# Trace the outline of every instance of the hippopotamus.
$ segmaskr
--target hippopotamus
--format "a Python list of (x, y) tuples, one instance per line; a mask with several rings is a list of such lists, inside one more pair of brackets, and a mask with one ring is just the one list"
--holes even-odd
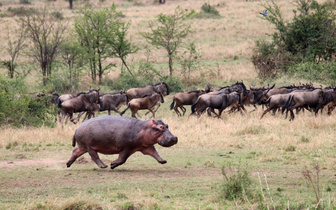
[(119, 158), (111, 163), (111, 170), (126, 162), (127, 158), (137, 151), (139, 151), (146, 155), (149, 155), (156, 159), (159, 163), (164, 164), (168, 162), (160, 157), (154, 146), (157, 143), (164, 147), (170, 147), (174, 145), (178, 142), (178, 138), (169, 131), (168, 126), (163, 121), (158, 119), (140, 120), (128, 117), (113, 116), (107, 115), (109, 116), (102, 116), (87, 120), (77, 128), (73, 137), (73, 141), (72, 146), (75, 147), (77, 142), (78, 146), (73, 150), (72, 155), (66, 165), (70, 167), (75, 160), (82, 155), (88, 152), (94, 162), (101, 168), (106, 168), (107, 166), (99, 158), (98, 153), (107, 154), (119, 154)]

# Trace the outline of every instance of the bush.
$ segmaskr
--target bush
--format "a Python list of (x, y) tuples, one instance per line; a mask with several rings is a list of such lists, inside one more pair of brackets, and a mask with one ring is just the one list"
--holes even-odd
[[(50, 106), (50, 99), (46, 97), (42, 97), (34, 98), (27, 94), (22, 94), (21, 92), (19, 98), (16, 89), (20, 89), (24, 86), (22, 82), (12, 81), (8, 81), (0, 77), (0, 124), (9, 124), (17, 127), (24, 126), (40, 126), (44, 125), (49, 126), (55, 126), (53, 121), (55, 113), (55, 108), (52, 106)], [(15, 87), (16, 84), (19, 87)], [(13, 96), (16, 95), (16, 97)]]
[(283, 72), (292, 67), (300, 63), (313, 62), (317, 64), (335, 62), (336, 54), (336, 38), (334, 35), (336, 28), (335, 19), (336, 21), (336, 15), (328, 3), (319, 3), (313, 0), (296, 0), (297, 8), (294, 12), (294, 16), (292, 20), (285, 22), (281, 14), (279, 6), (273, 0), (264, 8), (269, 11), (269, 15), (264, 18), (276, 27), (276, 31), (272, 36), (272, 40), (269, 44), (268, 42), (257, 41), (252, 60), (255, 66), (259, 71), (259, 77), (263, 79), (275, 76), (280, 72)]
[(147, 83), (146, 81), (139, 77), (133, 77), (133, 76), (129, 74), (125, 74), (117, 78), (113, 84), (112, 89), (117, 90), (123, 90), (121, 89), (127, 90), (131, 88), (138, 87), (143, 87), (152, 83)]
[(172, 76), (167, 76), (163, 78), (163, 81), (168, 85), (170, 92), (182, 92), (183, 84), (180, 80)]
[(214, 15), (215, 16), (220, 16), (220, 15), (217, 9), (210, 5), (211, 4), (204, 3), (201, 8), (202, 12)]
[(328, 84), (335, 84), (336, 82), (336, 64), (335, 62), (325, 63), (321, 63), (317, 64), (314, 62), (303, 62), (305, 63), (300, 63), (290, 67), (287, 72), (291, 75), (300, 78), (312, 81), (316, 81), (321, 82)]
[(20, 0), (20, 4), (30, 5), (31, 3), (31, 1), (29, 0)]
[(244, 201), (245, 198), (254, 198), (253, 190), (252, 186), (253, 182), (250, 174), (247, 170), (242, 168), (240, 164), (238, 166), (236, 170), (234, 171), (230, 162), (222, 167), (222, 173), (224, 177), (224, 179), (221, 192), (221, 197), (232, 201), (233, 200), (240, 200)]

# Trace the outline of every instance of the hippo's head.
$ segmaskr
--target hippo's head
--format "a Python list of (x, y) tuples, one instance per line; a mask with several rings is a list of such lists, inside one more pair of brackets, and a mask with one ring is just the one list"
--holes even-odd
[(171, 133), (168, 128), (168, 125), (164, 123), (160, 120), (152, 119), (149, 123), (149, 124), (151, 128), (151, 132), (153, 137), (156, 138), (156, 142), (160, 145), (164, 147), (168, 147), (172, 146), (178, 142), (178, 138)]

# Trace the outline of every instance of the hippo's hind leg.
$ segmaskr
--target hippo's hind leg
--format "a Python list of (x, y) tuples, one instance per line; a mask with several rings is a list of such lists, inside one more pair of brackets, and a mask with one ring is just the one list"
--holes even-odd
[(72, 155), (68, 162), (66, 163), (67, 167), (70, 167), (76, 159), (82, 155), (87, 152), (87, 151), (81, 148), (76, 147), (73, 151)]
[(101, 168), (105, 168), (108, 166), (104, 164), (100, 159), (97, 152), (93, 150), (93, 149), (89, 147), (88, 150), (89, 155), (90, 155), (92, 160)]

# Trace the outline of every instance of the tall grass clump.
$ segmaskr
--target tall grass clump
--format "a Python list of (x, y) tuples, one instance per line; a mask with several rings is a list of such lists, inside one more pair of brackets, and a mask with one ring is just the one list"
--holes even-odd
[(244, 169), (240, 163), (239, 164), (236, 169), (233, 169), (231, 163), (226, 163), (222, 168), (222, 174), (224, 178), (223, 181), (222, 188), (221, 186), (220, 198), (232, 201), (236, 201), (235, 202), (239, 200), (245, 202), (249, 202), (250, 199), (254, 199), (255, 198), (255, 194), (252, 187), (254, 183), (248, 170)]

